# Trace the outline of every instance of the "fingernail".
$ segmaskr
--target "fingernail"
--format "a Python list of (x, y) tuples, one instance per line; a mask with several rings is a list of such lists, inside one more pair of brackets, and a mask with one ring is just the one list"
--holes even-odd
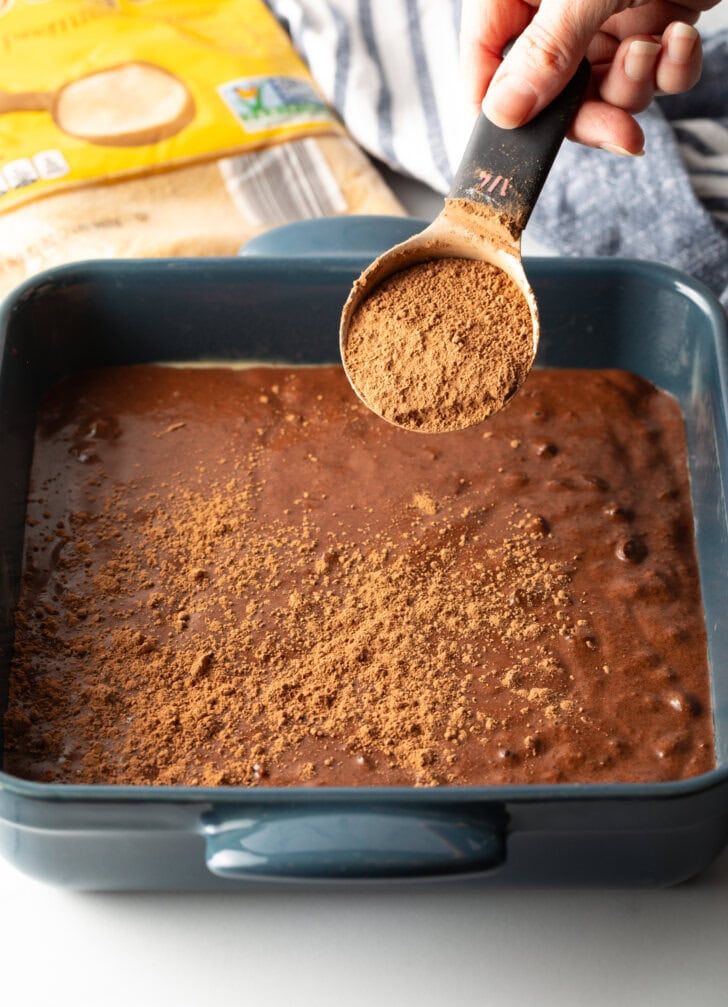
[(692, 53), (699, 32), (693, 26), (679, 22), (671, 26), (667, 47), (668, 56), (673, 61), (679, 63), (684, 63), (688, 62)]
[(610, 153), (631, 157), (642, 157), (645, 153), (644, 149), (636, 153), (631, 152), (626, 149), (619, 146), (605, 143), (599, 145), (600, 149)]
[(523, 123), (534, 108), (538, 97), (536, 91), (528, 81), (509, 73), (505, 73), (493, 81), (486, 94), (482, 106), (484, 115), (497, 126), (507, 129), (518, 127)]
[(636, 40), (629, 45), (624, 62), (624, 71), (627, 77), (636, 82), (642, 83), (650, 79), (653, 73), (656, 59), (661, 49), (660, 43)]

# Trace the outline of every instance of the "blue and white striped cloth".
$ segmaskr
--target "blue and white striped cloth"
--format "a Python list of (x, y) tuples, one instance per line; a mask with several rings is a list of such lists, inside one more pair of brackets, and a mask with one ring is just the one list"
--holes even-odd
[(389, 165), (430, 185), (433, 189), (444, 192), (448, 188), (472, 124), (468, 120), (458, 89), (458, 44), (460, 0), (266, 0), (291, 36), (295, 46), (306, 60), (316, 80), (359, 144)]
[[(528, 227), (534, 239), (562, 254), (623, 255), (666, 262), (703, 280), (728, 305), (728, 30), (705, 40), (705, 70), (700, 83), (686, 95), (660, 98), (640, 119), (646, 134), (646, 157), (637, 160), (564, 144)], [(469, 132), (458, 72), (459, 0), (266, 0), (287, 30), (328, 98), (361, 146), (396, 170), (421, 180), (442, 193), (447, 192)]]

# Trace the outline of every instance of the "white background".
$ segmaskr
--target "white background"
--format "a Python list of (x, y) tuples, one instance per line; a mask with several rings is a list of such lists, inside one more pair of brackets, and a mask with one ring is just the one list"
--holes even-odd
[(10, 1007), (139, 1007), (177, 1005), (243, 1004), (258, 1007), (475, 1007), (492, 1004), (501, 1007), (599, 1007), (613, 1004), (622, 1007), (724, 1007), (728, 1002), (728, 853), (693, 883), (662, 891), (394, 891), (385, 894), (109, 895), (68, 893), (31, 882), (0, 861), (0, 1002)]
[[(0, 1004), (10, 1007), (133, 1007), (210, 1004), (224, 996), (228, 1003), (262, 1007), (357, 1007), (370, 1004), (448, 1007), (465, 1004), (529, 1007), (598, 1007), (608, 1005), (725, 1007), (728, 1003), (728, 856), (727, 852), (696, 881), (665, 891), (401, 891), (373, 894), (140, 895), (88, 895), (55, 890), (28, 880), (0, 859)], [(434, 204), (408, 186), (404, 197), (413, 215), (429, 216)], [(703, 21), (707, 28), (728, 25), (728, 0)]]

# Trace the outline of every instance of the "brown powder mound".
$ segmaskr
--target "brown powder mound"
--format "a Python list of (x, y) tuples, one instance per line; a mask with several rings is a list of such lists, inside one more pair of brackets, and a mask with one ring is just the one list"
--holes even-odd
[(421, 432), (438, 432), (460, 429), (477, 424), (502, 408), (524, 381), (533, 363), (533, 325), (529, 305), (514, 282), (495, 266), (474, 260), (449, 258), (420, 263), (396, 273), (384, 280), (357, 309), (349, 327), (345, 357), (349, 376), (364, 401), (379, 415), (397, 425)]

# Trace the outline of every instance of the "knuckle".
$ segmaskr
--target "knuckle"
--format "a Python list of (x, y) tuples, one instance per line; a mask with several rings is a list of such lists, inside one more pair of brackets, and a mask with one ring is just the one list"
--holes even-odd
[(523, 58), (529, 67), (540, 74), (564, 73), (571, 65), (571, 56), (569, 46), (551, 29), (544, 26), (534, 19), (521, 37), (521, 50)]

